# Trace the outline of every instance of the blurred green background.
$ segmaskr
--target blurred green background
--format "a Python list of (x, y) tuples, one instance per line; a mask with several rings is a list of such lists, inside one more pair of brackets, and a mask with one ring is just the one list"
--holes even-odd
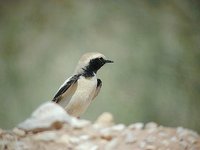
[(167, 1), (149, 0), (126, 1), (118, 0), (86, 0), (82, 1), (66, 0), (53, 0), (41, 1), (37, 0), (33, 1), (27, 0), (10, 0), (6, 1), (0, 1), (0, 109), (0, 128), (11, 128), (28, 117), (33, 110), (43, 102), (51, 100), (57, 90), (64, 80), (70, 76), (73, 72), (78, 60), (83, 53), (93, 51), (100, 52), (116, 62), (112, 65), (105, 65), (98, 73), (98, 77), (102, 79), (103, 83), (103, 87), (99, 95), (82, 118), (94, 120), (103, 112), (107, 111), (113, 113), (116, 122), (123, 122), (127, 124), (135, 122), (145, 122), (154, 121), (162, 125), (169, 126), (181, 126), (194, 129), (200, 132), (200, 2), (197, 0), (171, 0)]

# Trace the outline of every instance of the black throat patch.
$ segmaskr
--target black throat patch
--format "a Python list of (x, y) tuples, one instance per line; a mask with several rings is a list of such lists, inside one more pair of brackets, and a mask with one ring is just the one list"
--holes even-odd
[(102, 58), (95, 58), (91, 60), (90, 59), (89, 65), (82, 69), (84, 70), (83, 76), (88, 77), (93, 77), (101, 67), (105, 64), (105, 60), (101, 57)]

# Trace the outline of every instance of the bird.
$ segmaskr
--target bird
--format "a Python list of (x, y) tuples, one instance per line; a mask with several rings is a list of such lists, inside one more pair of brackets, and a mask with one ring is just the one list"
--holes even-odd
[(97, 71), (103, 66), (108, 63), (113, 63), (113, 61), (111, 60), (106, 59), (106, 57), (102, 54), (98, 52), (89, 52), (84, 54), (83, 54), (78, 62), (74, 72), (60, 87), (53, 98), (52, 101), (58, 104), (65, 109), (68, 114), (75, 117), (80, 118), (80, 117), (87, 109), (90, 104), (95, 98), (99, 93), (102, 86), (102, 81), (98, 78), (97, 77)]

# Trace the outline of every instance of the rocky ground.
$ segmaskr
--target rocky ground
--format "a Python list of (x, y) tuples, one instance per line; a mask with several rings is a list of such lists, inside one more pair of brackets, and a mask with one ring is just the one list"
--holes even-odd
[(146, 124), (140, 123), (136, 123), (126, 126), (123, 124), (114, 124), (113, 116), (109, 113), (104, 113), (98, 118), (96, 122), (92, 123), (87, 120), (77, 119), (69, 116), (65, 112), (61, 107), (53, 103), (46, 103), (41, 106), (32, 114), (30, 118), (21, 123), (11, 131), (0, 129), (0, 149), (5, 150), (52, 150), (64, 150), (68, 149), (73, 150), (73, 149), (82, 150), (99, 150), (103, 149), (110, 150), (126, 150), (130, 149), (139, 150), (200, 150), (200, 136), (195, 132), (191, 130), (180, 127), (174, 128), (164, 127), (152, 122)]

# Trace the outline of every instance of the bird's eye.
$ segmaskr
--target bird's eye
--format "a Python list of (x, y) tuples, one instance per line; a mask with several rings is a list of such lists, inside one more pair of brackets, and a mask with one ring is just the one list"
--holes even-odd
[(104, 60), (102, 57), (98, 58), (102, 61)]

